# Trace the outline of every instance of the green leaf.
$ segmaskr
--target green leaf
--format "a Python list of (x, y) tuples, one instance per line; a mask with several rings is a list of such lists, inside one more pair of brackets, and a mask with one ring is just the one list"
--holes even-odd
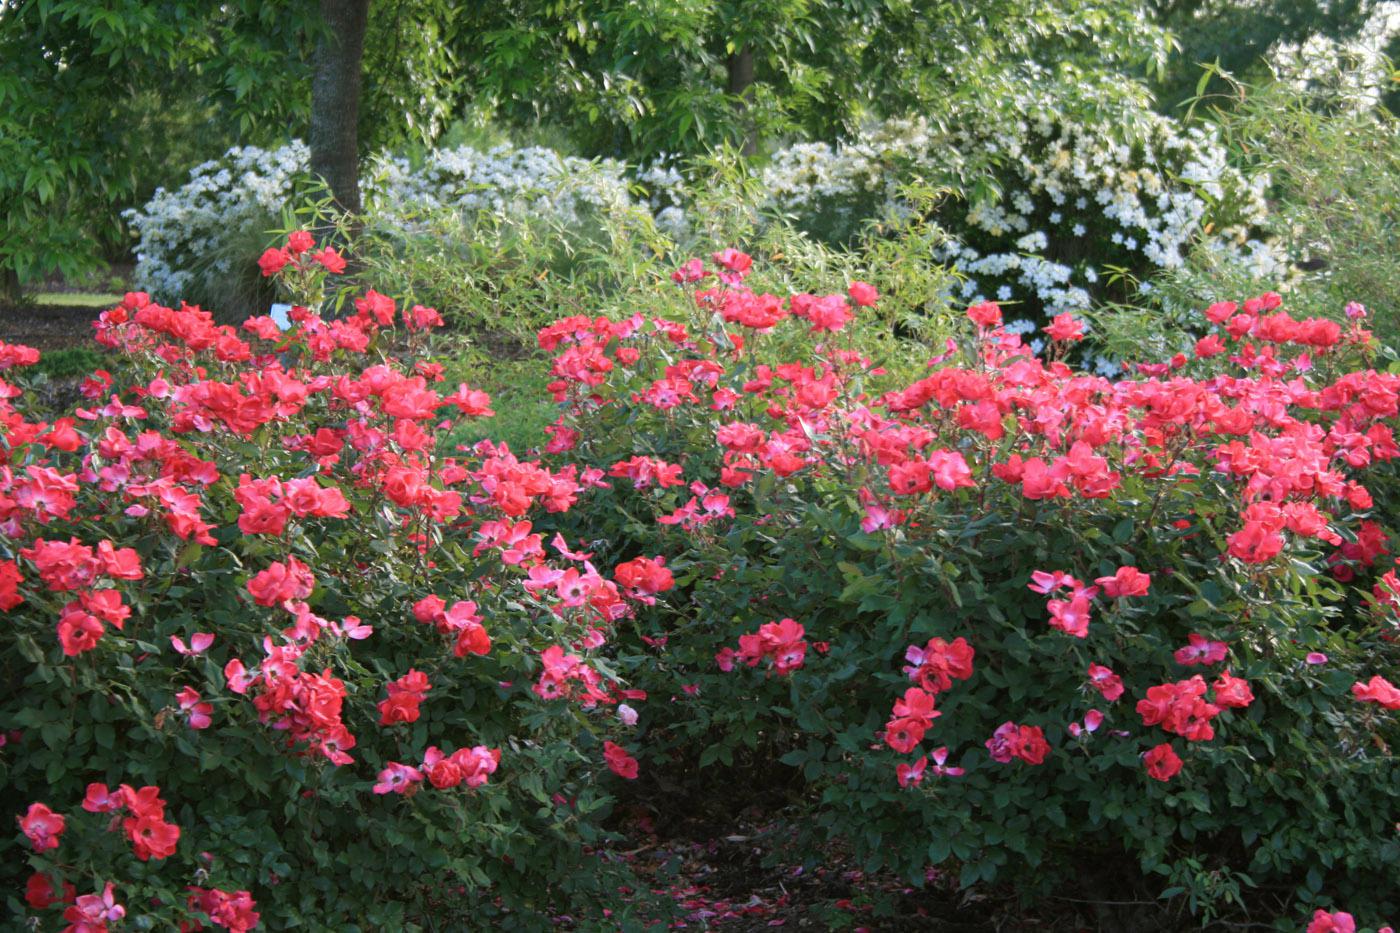
[(96, 723), (93, 728), (94, 739), (99, 748), (110, 749), (115, 748), (115, 729), (110, 723)]

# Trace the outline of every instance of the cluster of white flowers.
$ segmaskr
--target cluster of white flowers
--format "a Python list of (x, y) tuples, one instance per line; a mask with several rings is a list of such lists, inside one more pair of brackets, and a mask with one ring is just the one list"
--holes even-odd
[(678, 165), (678, 160), (671, 155), (663, 154), (650, 164), (635, 171), (631, 177), (647, 192), (646, 205), (653, 217), (657, 228), (677, 239), (682, 239), (689, 230), (685, 206), (688, 200), (688, 189), (687, 182)]
[(1280, 44), (1271, 50), (1270, 63), (1278, 77), (1300, 90), (1324, 97), (1335, 104), (1358, 110), (1373, 108), (1377, 105), (1389, 82), (1391, 67), (1383, 51), (1400, 32), (1400, 0), (1383, 0), (1374, 6), (1368, 19), (1355, 38), (1343, 41), (1315, 35), (1302, 43)]
[(844, 145), (799, 144), (776, 154), (762, 178), (778, 207), (800, 218), (875, 217), (897, 209), (901, 186), (914, 178), (975, 193), (981, 183), (1000, 191), (1000, 197), (951, 200), (937, 218), (951, 236), (935, 257), (957, 268), (965, 277), (961, 299), (1033, 302), (1050, 313), (1086, 308), (1102, 272), (1116, 266), (1139, 275), (1180, 266), (1199, 240), (1267, 265), (1278, 262), (1269, 248), (1249, 235), (1265, 219), (1264, 177), (1248, 179), (1227, 165), (1224, 148), (1211, 130), (1200, 126), (1184, 129), (1144, 105), (1108, 111), (1113, 115), (1089, 124), (1066, 119), (1059, 99), (1046, 91), (1026, 90), (998, 113), (962, 113), (951, 132), (937, 133), (924, 120), (891, 120), (873, 127)]
[(594, 212), (605, 212), (631, 206), (624, 163), (613, 160), (590, 161), (561, 155), (550, 148), (498, 146), (484, 152), (465, 145), (459, 148), (434, 150), (416, 167), (402, 157), (382, 156), (371, 159), (364, 198), (367, 211), (379, 220), (390, 223), (410, 221), (417, 213), (451, 209), (467, 214), (484, 212), (548, 217), (566, 224), (577, 224)]
[[(825, 143), (799, 143), (775, 152), (761, 174), (762, 186), (773, 204), (792, 216), (804, 219), (826, 214), (827, 224), (838, 229), (849, 228), (854, 222), (865, 217), (903, 213), (897, 199), (900, 187), (910, 179), (903, 167), (924, 163), (938, 145), (927, 121), (921, 118), (892, 119), (872, 125), (851, 140), (835, 146)], [(939, 153), (947, 161), (957, 160), (957, 153)]]
[(137, 236), (135, 285), (170, 301), (197, 291), (191, 287), (199, 277), (229, 276), (237, 265), (250, 259), (230, 247), (238, 237), (260, 236), (272, 226), (291, 199), (298, 177), (304, 177), (309, 163), (309, 148), (298, 140), (275, 150), (236, 146), (219, 159), (192, 168), (189, 182), (172, 191), (161, 188), (140, 210), (128, 209), (123, 215)]

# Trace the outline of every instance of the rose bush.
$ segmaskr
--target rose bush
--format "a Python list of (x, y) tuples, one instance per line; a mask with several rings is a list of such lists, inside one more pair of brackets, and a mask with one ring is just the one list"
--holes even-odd
[(987, 302), (968, 309), (965, 331), (921, 372), (887, 371), (863, 355), (876, 290), (855, 282), (846, 295), (770, 294), (746, 255), (727, 251), (676, 272), (696, 305), (689, 320), (568, 318), (541, 332), (562, 411), (548, 450), (613, 479), (579, 508), (550, 522), (609, 562), (662, 553), (677, 586), (628, 623), (609, 647), (624, 678), (654, 699), (640, 710), (641, 773), (660, 772), (659, 789), (697, 768), (734, 808), (748, 786), (785, 791), (808, 838), (839, 837), (867, 862), (923, 879), (930, 867), (954, 865), (963, 884), (1010, 878), (1023, 894), (1121, 902), (1125, 891), (1173, 895), (1207, 919), (1246, 905), (1277, 915), (1337, 903), (1379, 920), (1397, 908), (1393, 878), (1400, 859), (1400, 771), (1390, 750), (1398, 739), (1396, 551), (1385, 523), (1393, 504), (1400, 377), (1367, 368), (1373, 346), (1361, 323), (1289, 316), (1274, 293), (1206, 309), (1194, 354), (1136, 366), (1117, 382), (1076, 371), (1057, 359), (1083, 332), (1067, 314), (1047, 327), (1048, 358), (1034, 356)]
[[(301, 296), (287, 333), (263, 317), (234, 330), (192, 305), (172, 310), (133, 293), (97, 321), (97, 340), (111, 350), (109, 368), (89, 377), (74, 411), (42, 415), (19, 387), (37, 352), (4, 345), (4, 464), (0, 471), (0, 602), (7, 614), (0, 663), (8, 689), (0, 701), (0, 767), (14, 832), (1, 843), (9, 915), (91, 931), (122, 918), (135, 927), (249, 929), (260, 917), (271, 928), (419, 929), (436, 918), (472, 915), (481, 924), (535, 928), (546, 910), (611, 893), (609, 867), (593, 859), (616, 756), (603, 745), (630, 745), (612, 711), (620, 699), (639, 699), (580, 654), (651, 597), (572, 557), (559, 538), (552, 547), (530, 528), (533, 515), (565, 511), (601, 477), (596, 471), (545, 467), (491, 442), (456, 451), (450, 438), (459, 422), (492, 415), (488, 396), (465, 385), (439, 390), (440, 366), (426, 360), (439, 315), (369, 291), (351, 315), (328, 321), (311, 312), (341, 258), (300, 231), (262, 258), (262, 269)], [(556, 565), (571, 575), (567, 597), (532, 582)]]
[(673, 276), (691, 311), (678, 316), (568, 317), (539, 332), (560, 413), (539, 456), (487, 441), (458, 449), (464, 422), (491, 415), (491, 399), (467, 385), (438, 389), (434, 310), (366, 291), (343, 318), (316, 314), (343, 259), (299, 230), (258, 262), (296, 301), (288, 332), (259, 317), (234, 330), (193, 305), (172, 309), (132, 293), (96, 326), (113, 363), (88, 379), (72, 412), (42, 412), (21, 387), (37, 352), (0, 345), (5, 462), (0, 472), (0, 607), (6, 614), (0, 760), (16, 830), (3, 844), (8, 909), (52, 926), (426, 928), (436, 921), (534, 929), (567, 905), (609, 904), (614, 925), (640, 906), (618, 897), (618, 866), (599, 856), (614, 793), (658, 794), (744, 805), (746, 787), (784, 805), (807, 840), (842, 839), (868, 867), (894, 867), (919, 882), (951, 865), (964, 885), (1009, 880), (1020, 893), (1121, 901), (1125, 889), (1168, 895), (1208, 919), (1230, 912), (1379, 922), (1394, 909), (1400, 769), (1395, 762), (1400, 585), (1385, 516), (1393, 513), (1400, 376), (1374, 371), (1364, 320), (1295, 319), (1273, 294), (1207, 308), (1194, 354), (1135, 366), (1117, 382), (1073, 370), (1061, 358), (1084, 331), (1069, 314), (1047, 326), (1048, 357), (1031, 354), (991, 302), (969, 307), (962, 332), (925, 361), (889, 341), (877, 287), (857, 281), (837, 295), (763, 291), (766, 271), (735, 249), (685, 263)]

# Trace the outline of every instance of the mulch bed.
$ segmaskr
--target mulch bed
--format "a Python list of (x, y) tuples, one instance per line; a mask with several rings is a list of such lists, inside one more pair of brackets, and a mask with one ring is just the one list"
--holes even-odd
[(653, 836), (629, 857), (638, 875), (652, 881), (652, 892), (670, 897), (682, 918), (672, 922), (671, 929), (720, 929), (728, 931), (754, 931), (770, 929), (904, 931), (922, 930), (967, 933), (996, 930), (1000, 924), (986, 905), (965, 902), (952, 880), (933, 875), (922, 890), (888, 874), (869, 874), (848, 862), (838, 850), (825, 853), (821, 863), (807, 868), (798, 857), (772, 859), (775, 849), (782, 852), (781, 838), (765, 837), (762, 826), (739, 826), (737, 832), (714, 837), (661, 839)]
[(814, 864), (802, 865), (802, 853), (761, 813), (738, 814), (719, 830), (714, 821), (692, 816), (661, 826), (649, 816), (634, 814), (619, 827), (627, 841), (598, 854), (604, 859), (625, 861), (647, 888), (643, 891), (619, 890), (619, 905), (630, 905), (609, 917), (557, 916), (558, 929), (597, 930), (624, 917), (656, 930), (716, 930), (746, 933), (776, 929), (809, 930), (844, 930), (856, 933), (931, 931), (938, 933), (988, 933), (992, 931), (1031, 930), (1043, 933), (1075, 933), (1100, 928), (1072, 904), (1046, 904), (1031, 912), (994, 890), (959, 892), (955, 873), (930, 872), (921, 887), (886, 872), (864, 872), (839, 845), (826, 847)]
[(43, 352), (80, 347), (96, 347), (92, 339), (93, 332), (92, 323), (104, 309), (90, 306), (51, 304), (12, 305), (0, 303), (0, 341), (31, 346)]

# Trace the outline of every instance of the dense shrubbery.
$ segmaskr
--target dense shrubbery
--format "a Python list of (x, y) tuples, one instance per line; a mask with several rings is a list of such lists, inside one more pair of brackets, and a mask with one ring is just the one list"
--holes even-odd
[[(312, 180), (307, 147), (234, 148), (132, 212), (139, 288), (98, 321), (99, 344), (48, 355), (0, 342), (0, 645), (0, 795), (18, 823), (0, 844), (7, 914), (36, 928), (323, 929), (637, 927), (669, 919), (630, 870), (614, 813), (758, 812), (791, 854), (1035, 901), (1092, 904), (1101, 928), (1176, 929), (1198, 923), (1349, 933), (1400, 911), (1400, 564), (1395, 543), (1400, 132), (1382, 102), (1399, 20), (1388, 2), (1267, 12), (1231, 0), (1205, 18), (1192, 4), (1030, 3), (900, 5), (781, 2), (764, 11), (701, 0), (636, 6), (438, 5), (430, 29), (381, 9), (369, 34), (360, 189)], [(1, 81), (19, 170), (0, 169), (13, 243), (0, 244), (0, 293), (96, 257), (77, 220), (114, 212), (100, 195), (155, 187), (144, 159), (163, 124), (218, 120), (198, 149), (234, 134), (203, 90), (169, 94), (153, 76), (176, 65), (237, 95), (240, 139), (273, 140), (252, 119), (293, 109), (297, 74), (273, 63), (316, 37), (315, 16), (253, 4), (155, 21), (62, 3), (15, 7), (25, 81)], [(1208, 65), (1180, 120), (1181, 69), (1160, 99), (1128, 69), (1167, 67), (1169, 20), (1262, 80), (1255, 89)], [(455, 99), (519, 138), (461, 146), (470, 121), (438, 135)], [(69, 155), (45, 142), (52, 126), (77, 133)], [(102, 159), (116, 125), (140, 140)], [(258, 316), (281, 291), (292, 322)], [(115, 120), (172, 104), (175, 120)]]
[[(1193, 311), (1224, 287), (1247, 292), (1276, 287), (1298, 302), (1336, 314), (1350, 300), (1371, 308), (1378, 337), (1395, 344), (1392, 196), (1398, 138), (1395, 121), (1382, 109), (1320, 94), (1294, 79), (1281, 59), (1279, 81), (1238, 92), (1204, 120), (1176, 121), (1153, 111), (1139, 83), (1037, 71), (1008, 77), (996, 108), (957, 98), (934, 118), (878, 120), (840, 144), (796, 143), (748, 166), (721, 155), (683, 165), (665, 160), (644, 168), (561, 156), (549, 148), (483, 144), (372, 160), (364, 178), (368, 208), (356, 245), (368, 280), (439, 309), (450, 319), (513, 344), (553, 313), (586, 313), (628, 293), (661, 257), (683, 255), (697, 243), (766, 239), (782, 254), (799, 248), (792, 230), (859, 263), (877, 242), (900, 251), (905, 269), (941, 264), (956, 276), (921, 312), (934, 323), (957, 302), (991, 299), (1004, 303), (1011, 331), (1026, 334), (1044, 318), (1067, 309), (1085, 315), (1093, 331), (1082, 355), (1108, 374), (1128, 350), (1145, 343), (1167, 356), (1182, 349)], [(269, 294), (257, 281), (228, 273), (248, 262), (288, 220), (275, 212), (304, 200), (298, 157), (280, 159), (239, 149), (230, 170), (205, 165), (183, 190), (161, 193), (135, 221), (143, 235), (138, 279), (167, 301), (179, 295), (219, 306), (261, 310)], [(917, 243), (908, 236), (913, 221), (924, 225)]]
[(1372, 111), (1388, 97), (1394, 99), (1393, 80), (1394, 66), (1386, 51), (1393, 55), (1400, 37), (1400, 5), (1391, 0), (1382, 0), (1374, 4), (1355, 8), (1365, 16), (1355, 34), (1344, 39), (1322, 34), (1312, 35), (1302, 42), (1282, 43), (1274, 48), (1268, 60), (1269, 68), (1282, 85), (1332, 107), (1339, 106), (1358, 112)]
[(270, 294), (256, 276), (250, 262), (268, 243), (269, 231), (277, 226), (284, 210), (308, 189), (309, 149), (298, 140), (272, 151), (249, 146), (230, 149), (220, 160), (207, 162), (192, 168), (188, 182), (173, 191), (161, 187), (141, 210), (128, 210), (124, 215), (138, 238), (134, 278), (139, 287), (167, 302), (186, 300), (222, 307), (235, 302), (257, 306), (241, 298), (265, 299)]
[(1395, 258), (1400, 252), (1400, 233), (1396, 205), (1400, 205), (1400, 126), (1386, 110), (1353, 108), (1280, 81), (1259, 87), (1230, 82), (1230, 94), (1207, 97), (1224, 146), (1250, 175), (1269, 178), (1265, 194), (1271, 207), (1261, 227), (1274, 252), (1289, 261), (1283, 275), (1272, 275), (1239, 255), (1198, 246), (1181, 266), (1159, 270), (1127, 300), (1101, 304), (1090, 312), (1094, 350), (1112, 360), (1148, 354), (1164, 358), (1191, 349), (1198, 309), (1222, 293), (1252, 293), (1277, 287), (1292, 304), (1341, 317), (1352, 304), (1368, 310), (1368, 323), (1379, 343), (1379, 360), (1389, 366), (1400, 343), (1400, 276), (1395, 275)]
[[(1392, 503), (1400, 377), (1372, 371), (1364, 322), (1290, 318), (1274, 295), (1210, 307), (1194, 352), (1111, 382), (1056, 361), (1081, 334), (1068, 314), (1051, 323), (1049, 358), (1034, 357), (985, 302), (926, 367), (915, 343), (894, 341), (875, 288), (817, 276), (809, 295), (731, 249), (676, 270), (670, 315), (570, 316), (539, 333), (560, 411), (540, 462), (489, 442), (453, 450), (460, 421), (490, 414), (490, 398), (465, 386), (438, 392), (433, 310), (367, 292), (338, 320), (297, 309), (289, 333), (258, 317), (236, 332), (191, 306), (172, 311), (133, 294), (98, 327), (117, 364), (85, 382), (80, 409), (44, 416), (8, 390), (0, 599), (9, 616), (0, 669), (24, 688), (0, 705), (5, 783), (22, 831), (5, 843), (10, 910), (73, 920), (250, 927), (426, 926), (431, 918), (534, 927), (552, 910), (606, 903), (624, 921), (609, 862), (596, 856), (616, 787), (690, 769), (771, 784), (809, 839), (841, 838), (870, 866), (889, 865), (916, 880), (949, 863), (965, 884), (1005, 881), (1025, 896), (1144, 888), (1202, 916), (1296, 917), (1295, 909), (1348, 907), (1372, 922), (1395, 910), (1397, 770), (1397, 580), (1383, 518)], [(298, 231), (259, 263), (304, 306), (317, 307), (341, 258)], [(32, 365), (33, 352), (5, 346), (6, 365)]]
[[(1278, 251), (1297, 265), (1283, 282), (1290, 296), (1311, 306), (1338, 309), (1355, 300), (1372, 310), (1376, 336), (1392, 347), (1400, 346), (1400, 276), (1396, 276), (1395, 257), (1400, 251), (1400, 126), (1387, 111), (1338, 106), (1279, 82), (1261, 87), (1232, 86), (1233, 98), (1216, 113), (1226, 147), (1253, 172), (1271, 179), (1267, 192), (1272, 207), (1263, 227)], [(1198, 256), (1182, 268), (1160, 277), (1146, 305), (1169, 320), (1171, 328), (1193, 305), (1218, 287), (1223, 275), (1260, 283), (1259, 270), (1243, 268), (1224, 257)]]
[[(1055, 75), (1035, 71), (993, 111), (971, 101), (939, 119), (893, 119), (876, 124), (839, 146), (805, 142), (777, 151), (759, 172), (752, 211), (766, 225), (779, 215), (823, 243), (850, 245), (876, 220), (897, 226), (914, 211), (926, 212), (946, 233), (926, 260), (944, 263), (966, 278), (949, 299), (1006, 301), (1030, 327), (1046, 312), (1081, 311), (1106, 295), (1131, 296), (1132, 288), (1107, 289), (1111, 275), (1126, 285), (1156, 270), (1179, 268), (1194, 247), (1234, 255), (1262, 278), (1278, 273), (1279, 257), (1254, 237), (1266, 215), (1261, 193), (1267, 174), (1245, 175), (1229, 165), (1218, 133), (1204, 124), (1187, 128), (1152, 111), (1145, 89), (1132, 83), (1081, 80), (1073, 89)], [(447, 260), (477, 293), (493, 291), (497, 270), (569, 275), (577, 266), (573, 253), (584, 243), (604, 243), (612, 251), (671, 251), (708, 234), (708, 190), (721, 181), (701, 162), (686, 174), (663, 162), (640, 170), (615, 161), (587, 162), (540, 147), (497, 147), (485, 152), (465, 146), (430, 152), (415, 161), (381, 155), (365, 172), (367, 218), (360, 252), (392, 258), (428, 254)], [(239, 248), (250, 261), (274, 227), (266, 195), (292, 201), (305, 153), (292, 147), (246, 171), (252, 150), (233, 150), (234, 170), (204, 165), (182, 190), (161, 193), (132, 221), (142, 234), (137, 282), (164, 300), (204, 298)], [(922, 203), (930, 189), (959, 193), (935, 205)], [(419, 286), (430, 292), (450, 277), (438, 274)], [(238, 212), (218, 213), (230, 200), (243, 202)], [(196, 262), (214, 246), (219, 263)]]
[[(621, 163), (566, 157), (546, 148), (501, 145), (482, 152), (470, 146), (431, 151), (416, 162), (384, 155), (368, 164), (364, 183), (369, 222), (365, 246), (392, 252), (408, 240), (424, 237), (443, 239), (450, 224), (459, 227), (444, 238), (452, 249), (470, 251), (479, 239), (509, 248), (511, 236), (528, 236), (542, 228), (553, 241), (599, 236), (611, 219), (637, 213), (650, 217), (649, 204), (635, 202)], [(219, 307), (249, 296), (241, 305), (260, 310), (256, 299), (268, 295), (256, 280), (244, 281), (252, 260), (270, 244), (289, 210), (302, 205), (314, 192), (308, 182), (308, 149), (298, 141), (272, 152), (251, 147), (232, 148), (222, 159), (195, 167), (188, 182), (176, 190), (161, 189), (140, 211), (128, 211), (128, 219), (139, 236), (135, 282), (161, 301), (203, 301)], [(671, 176), (654, 172), (647, 175), (658, 199), (666, 199)], [(674, 212), (660, 210), (661, 220), (679, 221)], [(555, 259), (568, 243), (550, 243)]]

